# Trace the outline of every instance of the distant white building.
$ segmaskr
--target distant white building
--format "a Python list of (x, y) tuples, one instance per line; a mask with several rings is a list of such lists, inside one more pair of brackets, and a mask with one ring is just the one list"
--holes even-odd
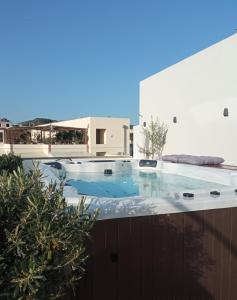
[[(131, 152), (132, 134), (132, 130), (130, 127), (130, 120), (126, 118), (98, 117), (88, 117), (82, 118), (57, 122), (31, 127), (18, 126), (11, 129), (2, 128), (2, 141), (0, 147), (0, 155), (11, 151), (23, 157), (45, 157), (49, 156), (62, 157), (66, 157), (75, 156), (79, 157), (95, 155), (96, 156), (129, 156)], [(63, 140), (57, 142), (55, 139), (57, 134), (60, 132), (66, 132), (69, 131), (77, 131), (82, 134), (81, 139), (83, 140), (67, 141), (63, 142)], [(19, 141), (19, 136), (29, 134), (30, 136), (24, 138), (24, 142)]]
[(11, 123), (8, 119), (4, 118), (0, 118), (0, 128), (5, 128), (12, 127), (13, 126), (12, 121)]
[(11, 127), (13, 126), (12, 121), (11, 123), (8, 119), (4, 118), (0, 118), (0, 143), (4, 143), (5, 139), (4, 141), (5, 136), (4, 135), (4, 129), (7, 128)]
[[(100, 117), (84, 117), (86, 118), (81, 118), (51, 123), (52, 127), (55, 126), (69, 127), (80, 128), (84, 128), (88, 130), (88, 152), (93, 155), (99, 156), (114, 155), (130, 155), (130, 120), (127, 118)], [(49, 124), (39, 125), (38, 127), (48, 126)]]
[[(148, 124), (152, 116), (154, 117), (158, 116), (160, 120), (166, 122), (169, 126), (169, 130), (167, 138), (167, 144), (165, 148), (165, 154), (180, 154), (207, 155), (222, 156), (226, 161), (226, 163), (237, 165), (237, 144), (236, 140), (237, 124), (237, 34), (235, 34), (202, 51), (197, 53), (178, 63), (166, 69), (147, 78), (140, 83), (140, 126), (144, 123)], [(137, 138), (134, 143), (134, 153), (138, 153), (136, 145), (142, 142)], [(142, 130), (135, 129), (136, 133)]]

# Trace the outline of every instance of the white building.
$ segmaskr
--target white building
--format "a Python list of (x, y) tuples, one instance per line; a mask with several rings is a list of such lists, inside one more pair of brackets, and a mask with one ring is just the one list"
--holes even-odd
[[(223, 156), (227, 163), (237, 165), (237, 144), (236, 140), (237, 124), (237, 33), (220, 42), (144, 80), (140, 84), (140, 125), (144, 122), (149, 123), (151, 116), (155, 117), (158, 116), (160, 120), (166, 122), (169, 126), (169, 130), (167, 138), (167, 144), (165, 148), (165, 154), (182, 154)], [(139, 142), (136, 138), (135, 147)], [(133, 151), (137, 154), (137, 148)], [(136, 132), (140, 131), (136, 128)]]
[(13, 125), (8, 119), (4, 118), (0, 118), (0, 143), (4, 143), (5, 142), (4, 139), (4, 128), (8, 128), (13, 126)]
[[(88, 129), (88, 152), (93, 155), (99, 156), (112, 155), (129, 155), (130, 149), (130, 120), (127, 118), (98, 117), (86, 117), (76, 119), (51, 123), (52, 126), (56, 125), (57, 126), (67, 127), (82, 128)], [(44, 125), (40, 125), (39, 127), (46, 126), (49, 124)]]
[(8, 128), (13, 126), (12, 121), (11, 123), (8, 119), (4, 118), (0, 118), (0, 128)]

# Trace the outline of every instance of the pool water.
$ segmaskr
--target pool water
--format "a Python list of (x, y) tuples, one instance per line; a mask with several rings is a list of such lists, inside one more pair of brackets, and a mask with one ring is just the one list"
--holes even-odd
[(209, 192), (214, 189), (225, 187), (219, 184), (174, 174), (158, 172), (148, 173), (136, 170), (133, 171), (109, 175), (105, 175), (100, 173), (74, 173), (76, 172), (66, 173), (67, 184), (68, 184), (76, 188), (79, 194), (84, 195), (89, 195), (99, 197), (119, 198), (123, 197), (140, 196), (155, 198), (159, 197), (166, 198), (173, 198), (176, 193), (195, 190), (204, 190)]

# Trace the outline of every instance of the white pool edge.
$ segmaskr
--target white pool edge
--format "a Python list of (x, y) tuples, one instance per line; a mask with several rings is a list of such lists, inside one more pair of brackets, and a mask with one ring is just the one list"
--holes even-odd
[[(205, 178), (210, 181), (210, 175), (211, 173), (213, 182), (218, 183), (222, 180), (230, 185), (228, 187), (220, 189), (221, 195), (215, 198), (203, 191), (198, 190), (198, 192), (193, 199), (183, 199), (182, 194), (179, 192), (179, 199), (173, 200), (169, 200), (161, 198), (148, 198), (137, 196), (122, 198), (101, 198), (90, 196), (86, 196), (86, 203), (90, 205), (89, 211), (93, 211), (96, 209), (100, 209), (99, 219), (123, 218), (150, 215), (155, 215), (179, 213), (184, 212), (199, 211), (213, 209), (219, 209), (233, 207), (237, 207), (237, 194), (234, 193), (236, 182), (237, 173), (229, 170), (217, 169), (205, 167), (166, 163), (162, 162), (157, 167), (162, 168), (164, 173), (168, 171), (164, 168), (169, 166), (169, 172), (173, 171), (177, 175), (185, 176), (192, 171), (193, 176), (187, 176), (193, 178), (205, 180)], [(50, 182), (55, 182), (60, 185), (60, 181), (52, 171), (52, 168), (40, 162), (38, 167), (44, 175), (44, 182), (46, 185)], [(79, 202), (82, 196), (77, 194), (77, 192), (70, 187), (65, 187), (64, 194), (68, 205), (77, 205)], [(158, 169), (141, 168), (144, 172), (157, 171)], [(28, 161), (28, 167), (26, 164), (25, 168), (28, 169), (32, 168), (32, 161), (30, 166)], [(137, 164), (136, 159), (132, 163)]]

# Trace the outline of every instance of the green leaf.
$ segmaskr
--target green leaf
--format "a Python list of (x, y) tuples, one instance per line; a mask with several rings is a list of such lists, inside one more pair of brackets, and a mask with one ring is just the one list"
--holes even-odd
[(90, 235), (90, 231), (97, 217), (97, 211), (93, 214), (88, 213), (88, 206), (85, 205), (85, 198), (80, 199), (77, 207), (71, 208), (67, 207), (62, 188), (52, 184), (45, 188), (42, 182), (42, 176), (37, 168), (26, 175), (20, 167), (12, 172), (5, 172), (0, 173), (0, 231), (1, 235), (0, 246), (0, 274), (4, 273), (4, 281), (0, 281), (1, 289), (1, 293), (8, 294), (10, 299), (44, 299), (55, 298), (62, 295), (71, 282), (76, 282), (83, 276), (85, 263), (88, 257), (85, 248), (85, 244)]

